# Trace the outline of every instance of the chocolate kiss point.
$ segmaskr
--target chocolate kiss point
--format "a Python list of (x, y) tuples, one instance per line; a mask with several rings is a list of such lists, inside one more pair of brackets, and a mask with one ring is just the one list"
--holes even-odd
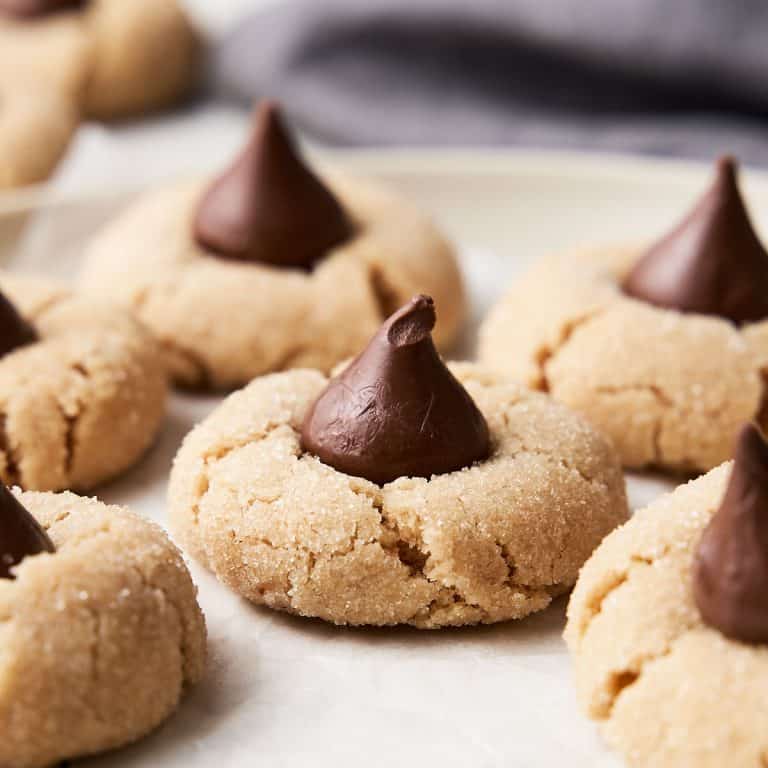
[(768, 319), (768, 254), (755, 233), (738, 188), (736, 161), (728, 156), (718, 159), (714, 183), (683, 221), (671, 232), (647, 251), (634, 266), (622, 286), (626, 294), (660, 307), (686, 312), (720, 316), (739, 325)]
[(48, 536), (32, 515), (28, 512), (5, 485), (0, 482), (0, 579), (14, 579), (12, 569), (26, 557), (45, 552), (54, 552), (55, 548)]
[(695, 555), (692, 575), (694, 598), (704, 621), (730, 638), (749, 643), (768, 643), (768, 445), (756, 426), (749, 424), (743, 428), (738, 438), (733, 468), (725, 495), (717, 512), (703, 533)]
[(13, 305), (4, 295), (0, 292), (0, 359), (17, 348), (32, 343), (37, 340), (37, 335), (33, 327), (25, 320), (21, 316)]
[(80, 7), (84, 4), (85, 0), (0, 0), (0, 14), (5, 14), (22, 18), (28, 18), (47, 15), (61, 11)]
[(428, 477), (455, 471), (487, 458), (490, 453), (490, 437), (486, 421), (468, 393), (440, 359), (431, 337), (436, 318), (432, 298), (418, 295), (385, 322), (366, 348), (338, 377), (332, 379), (310, 409), (302, 426), (302, 448), (339, 471), (383, 484), (401, 477)]
[(194, 221), (194, 235), (198, 244), (222, 258), (269, 264), (274, 266), (309, 269), (332, 249), (349, 239), (353, 233), (352, 225), (338, 200), (303, 161), (274, 103), (264, 101), (257, 110), (253, 132), (245, 148), (230, 167), (210, 185), (199, 204)]

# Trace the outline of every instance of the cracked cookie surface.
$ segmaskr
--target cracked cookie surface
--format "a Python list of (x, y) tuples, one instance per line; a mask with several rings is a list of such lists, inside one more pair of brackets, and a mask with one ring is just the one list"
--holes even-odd
[(87, 489), (120, 473), (141, 457), (156, 435), (164, 414), (168, 379), (159, 347), (151, 337), (124, 309), (81, 297), (50, 281), (8, 273), (0, 273), (0, 287), (20, 312), (36, 328), (39, 341), (17, 349), (0, 359), (0, 479), (33, 490)]
[(692, 597), (690, 565), (701, 534), (721, 502), (731, 468), (730, 461), (654, 502), (606, 538), (583, 568), (569, 604), (565, 637), (574, 662), (577, 689), (582, 708), (599, 723), (607, 740), (632, 766), (662, 768), (761, 768), (768, 760), (768, 705), (764, 696), (768, 680), (768, 647), (745, 645), (728, 639), (704, 624)]
[(0, 580), (0, 765), (10, 768), (35, 768), (110, 749), (135, 741), (156, 727), (175, 710), (185, 686), (201, 679), (205, 658), (205, 627), (193, 584), (181, 555), (159, 527), (123, 509), (67, 493), (16, 492), (17, 497), (43, 526), (56, 547), (56, 553), (28, 557), (16, 568), (16, 581)]
[(327, 371), (336, 363), (358, 352), (388, 315), (418, 292), (431, 294), (439, 311), (435, 339), (443, 347), (455, 338), (466, 311), (462, 280), (452, 250), (426, 216), (391, 194), (370, 184), (334, 175), (327, 180), (359, 230), (351, 240), (332, 250), (311, 272), (214, 258), (196, 244), (192, 234), (192, 219), (205, 182), (177, 185), (147, 194), (97, 236), (89, 248), (80, 285), (90, 293), (115, 299), (128, 306), (148, 325), (163, 344), (176, 380), (185, 386), (224, 389), (242, 385), (258, 375), (291, 368), (312, 367)]
[(626, 466), (694, 471), (710, 469), (729, 458), (739, 426), (751, 419), (764, 420), (764, 372), (768, 366), (768, 322), (739, 328), (719, 318), (660, 309), (630, 298), (621, 292), (620, 282), (638, 256), (639, 250), (606, 249), (575, 252), (545, 259), (524, 276), (491, 311), (481, 330), (480, 360), (487, 365), (548, 393), (586, 416), (613, 440)]
[(42, 88), (51, 89), (73, 102), (90, 118), (109, 119), (133, 115), (170, 104), (187, 91), (195, 79), (199, 50), (199, 40), (180, 4), (174, 0), (90, 0), (83, 8), (58, 12), (35, 19), (16, 19), (0, 13), (0, 79), (6, 75), (35, 88), (35, 94)]
[(491, 458), (467, 469), (426, 479), (402, 478), (382, 486), (339, 472), (300, 450), (300, 427), (306, 411), (328, 381), (319, 371), (299, 370), (266, 376), (235, 393), (187, 436), (175, 460), (169, 491), (171, 525), (189, 551), (225, 583), (251, 601), (285, 611), (342, 624), (409, 624), (425, 629), (521, 618), (545, 607), (574, 583), (579, 568), (606, 533), (627, 518), (623, 476), (612, 447), (579, 417), (547, 398), (465, 363), (450, 366), (488, 420), (494, 446)]

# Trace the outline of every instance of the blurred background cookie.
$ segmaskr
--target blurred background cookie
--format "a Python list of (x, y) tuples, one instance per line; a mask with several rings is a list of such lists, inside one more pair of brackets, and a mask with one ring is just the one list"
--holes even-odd
[(93, 0), (78, 2), (0, 0), (0, 189), (24, 186), (46, 180), (64, 155), (82, 119), (110, 120), (135, 116), (173, 104), (189, 94), (197, 81), (202, 51), (201, 39), (177, 0)]
[(65, 153), (79, 122), (79, 114), (72, 101), (54, 89), (48, 88), (31, 89), (12, 81), (0, 73), (0, 191), (44, 181), (51, 173)]
[(127, 3), (120, 0), (90, 0), (83, 21), (89, 40), (91, 54), (84, 96), (84, 113), (89, 118), (105, 120), (136, 115), (171, 105), (189, 93), (195, 84), (200, 61), (201, 47), (198, 35), (178, 0), (133, 0)]
[(441, 348), (454, 341), (466, 313), (464, 286), (453, 249), (427, 216), (397, 195), (374, 184), (336, 172), (315, 172), (303, 161), (274, 104), (263, 103), (257, 113), (254, 128), (246, 146), (222, 175), (203, 181), (176, 184), (150, 191), (97, 234), (87, 251), (80, 286), (91, 295), (116, 300), (132, 310), (153, 331), (166, 350), (175, 381), (189, 387), (220, 389), (237, 386), (265, 373), (306, 366), (328, 371), (339, 361), (356, 353), (385, 317), (410, 296), (421, 291), (431, 293), (445, 310), (435, 332)]
[(0, 4), (0, 71), (10, 68), (20, 78), (37, 77), (61, 90), (80, 104), (85, 118), (110, 119), (135, 115), (171, 104), (187, 93), (195, 82), (200, 50), (198, 35), (177, 0), (90, 0), (86, 3), (74, 2), (2, 0)]

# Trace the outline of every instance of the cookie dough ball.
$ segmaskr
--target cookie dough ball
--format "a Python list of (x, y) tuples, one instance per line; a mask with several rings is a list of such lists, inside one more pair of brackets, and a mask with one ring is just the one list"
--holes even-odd
[(208, 181), (172, 186), (152, 193), (137, 202), (96, 237), (88, 249), (80, 286), (90, 294), (112, 298), (130, 307), (161, 341), (175, 379), (184, 386), (223, 389), (242, 385), (258, 375), (298, 367), (314, 367), (326, 371), (357, 352), (393, 309), (419, 291), (430, 292), (441, 311), (436, 331), (437, 342), (444, 347), (455, 338), (466, 312), (463, 284), (452, 249), (427, 217), (393, 194), (370, 183), (334, 173), (323, 178), (354, 221), (355, 235), (331, 251), (309, 271), (217, 258), (195, 242), (191, 223)]
[(765, 385), (762, 373), (768, 363), (768, 323), (764, 322), (739, 327), (724, 319), (655, 307), (624, 295), (620, 285), (641, 251), (637, 249), (606, 249), (575, 252), (544, 259), (516, 284), (488, 316), (480, 332), (480, 360), (485, 364), (547, 393), (584, 414), (614, 441), (625, 465), (637, 468), (651, 466), (691, 471), (711, 469), (729, 457), (738, 428), (746, 419), (766, 420), (761, 410)]
[(201, 679), (205, 656), (205, 626), (191, 578), (181, 556), (159, 527), (125, 510), (68, 493), (57, 494), (14, 491), (17, 498), (46, 530), (57, 551), (25, 558), (15, 569), (16, 580), (0, 579), (0, 764), (9, 768), (36, 768), (130, 744), (154, 729), (175, 710), (185, 687)]
[(79, 104), (87, 118), (106, 119), (126, 117), (168, 105), (188, 92), (196, 78), (200, 49), (199, 38), (179, 3), (173, 0), (90, 0), (81, 7), (40, 14), (32, 17), (14, 16), (0, 9), (0, 75), (11, 71), (16, 79), (30, 80), (53, 88)]
[(733, 466), (730, 461), (651, 504), (605, 540), (583, 568), (569, 605), (565, 637), (574, 662), (579, 700), (589, 716), (598, 721), (608, 742), (624, 756), (629, 765), (639, 767), (754, 768), (768, 763), (768, 705), (764, 696), (768, 680), (768, 648), (729, 640), (716, 629), (705, 625), (694, 601), (692, 589), (692, 561), (702, 534), (721, 502)]
[(87, 299), (49, 281), (2, 272), (0, 282), (4, 294), (38, 333), (36, 342), (19, 347), (0, 358), (0, 479), (33, 490), (87, 489), (122, 472), (135, 462), (153, 441), (164, 415), (168, 377), (159, 347), (146, 331), (127, 313), (111, 305)]
[(0, 191), (40, 182), (48, 177), (66, 152), (79, 120), (78, 111), (72, 102), (52, 89), (27, 89), (0, 76)]
[(492, 443), (491, 457), (465, 469), (425, 478), (403, 477), (382, 486), (338, 471), (301, 451), (300, 432), (305, 413), (329, 382), (318, 371), (298, 370), (261, 377), (234, 394), (187, 436), (173, 466), (169, 493), (171, 525), (190, 552), (233, 589), (255, 603), (340, 624), (409, 625), (426, 628), (493, 622), (522, 617), (542, 609), (574, 583), (579, 568), (603, 536), (627, 517), (624, 483), (616, 456), (606, 440), (563, 406), (468, 364), (451, 367), (488, 422)]

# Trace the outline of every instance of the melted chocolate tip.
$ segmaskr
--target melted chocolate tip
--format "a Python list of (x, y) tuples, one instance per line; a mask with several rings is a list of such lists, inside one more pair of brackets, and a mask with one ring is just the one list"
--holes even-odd
[(716, 162), (716, 172), (718, 176), (726, 178), (734, 182), (735, 183), (738, 171), (738, 162), (734, 156), (729, 154), (719, 156)]
[(387, 338), (390, 344), (396, 347), (402, 347), (419, 343), (430, 337), (431, 332), (436, 324), (436, 315), (433, 298), (423, 295), (418, 295), (388, 319), (385, 324)]
[(255, 110), (254, 117), (256, 124), (266, 125), (269, 121), (280, 121), (282, 124), (282, 118), (281, 109), (279, 103), (275, 100), (266, 98), (260, 101)]
[(278, 141), (291, 147), (291, 151), (296, 151), (293, 139), (286, 125), (279, 105), (276, 101), (268, 100), (262, 100), (253, 112), (251, 133), (245, 145), (254, 147), (258, 150), (262, 148), (270, 150), (269, 143)]

